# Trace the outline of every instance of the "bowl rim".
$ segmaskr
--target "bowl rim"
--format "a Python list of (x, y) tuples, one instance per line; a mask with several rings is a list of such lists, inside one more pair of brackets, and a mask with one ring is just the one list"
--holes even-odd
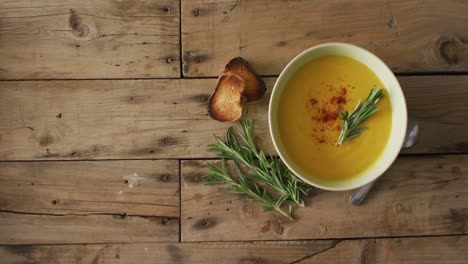
[[(401, 86), (393, 72), (384, 61), (371, 52), (365, 49), (355, 45), (347, 43), (334, 42), (330, 42), (313, 46), (303, 51), (293, 58), (283, 69), (277, 79), (271, 93), (268, 110), (268, 125), (272, 141), (275, 149), (280, 158), (293, 173), (296, 176), (305, 182), (315, 187), (326, 190), (335, 191), (342, 191), (355, 189), (363, 186), (375, 180), (385, 173), (397, 158), (400, 150), (403, 145), (406, 132), (407, 122), (407, 110), (406, 101)], [(338, 187), (322, 184), (302, 176), (298, 172), (289, 162), (278, 146), (279, 131), (273, 131), (272, 118), (273, 112), (277, 107), (278, 103), (273, 106), (274, 98), (281, 95), (277, 95), (280, 83), (294, 66), (302, 60), (302, 58), (310, 53), (325, 47), (343, 47), (356, 50), (365, 54), (380, 64), (387, 71), (391, 73), (388, 77), (392, 79), (391, 81), (397, 84), (397, 86), (392, 88), (397, 90), (397, 96), (401, 98), (402, 115), (398, 117), (402, 119), (402, 125), (399, 131), (401, 135), (399, 137), (395, 147), (397, 147), (399, 151), (390, 152), (391, 156), (384, 155), (391, 144), (388, 142), (382, 154), (363, 174), (364, 176), (372, 168), (376, 167), (377, 162), (385, 157), (386, 163), (381, 169), (379, 173), (376, 173), (363, 182)], [(379, 78), (383, 74), (377, 74), (374, 70), (374, 72)], [(362, 63), (364, 63), (358, 59), (352, 58)], [(392, 115), (392, 124), (395, 117)], [(392, 135), (390, 134), (389, 140)]]

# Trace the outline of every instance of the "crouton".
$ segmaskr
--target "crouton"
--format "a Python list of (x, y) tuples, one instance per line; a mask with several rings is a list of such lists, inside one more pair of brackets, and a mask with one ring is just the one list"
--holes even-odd
[(258, 76), (248, 62), (240, 57), (238, 57), (231, 60), (225, 67), (224, 73), (233, 73), (239, 75), (244, 81), (245, 85), (245, 89), (244, 94), (248, 102), (252, 102), (261, 99), (264, 94), (265, 94), (266, 88), (264, 81)]
[(208, 102), (208, 112), (213, 119), (224, 122), (225, 121), (233, 122), (239, 119), (242, 115), (243, 109), (247, 100), (244, 94), (245, 90), (245, 82), (239, 75), (231, 73), (224, 73), (219, 78), (215, 89)]

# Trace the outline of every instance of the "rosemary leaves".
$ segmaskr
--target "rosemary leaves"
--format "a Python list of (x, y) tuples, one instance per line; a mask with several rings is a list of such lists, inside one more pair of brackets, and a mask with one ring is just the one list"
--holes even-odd
[[(302, 197), (307, 195), (310, 187), (295, 177), (291, 171), (287, 168), (280, 158), (270, 155), (259, 149), (254, 140), (253, 133), (253, 120), (248, 121), (240, 120), (241, 131), (232, 127), (227, 130), (225, 141), (215, 135), (214, 136), (216, 142), (208, 146), (209, 150), (217, 152), (217, 156), (221, 159), (221, 166), (214, 163), (209, 163), (210, 173), (204, 177), (204, 182), (208, 184), (224, 184), (228, 187), (218, 189), (218, 191), (243, 195), (255, 201), (263, 204), (264, 211), (270, 211), (275, 210), (287, 218), (292, 219), (292, 208), (291, 204), (296, 204), (300, 206), (305, 206)], [(234, 167), (235, 177), (226, 166), (226, 160), (232, 160)], [(285, 203), (289, 203), (287, 212), (283, 208)], [(247, 172), (244, 172), (242, 168), (246, 168)]]
[(371, 90), (366, 100), (361, 105), (361, 99), (351, 113), (347, 111), (340, 113), (340, 117), (343, 121), (341, 132), (338, 139), (337, 145), (341, 145), (345, 141), (356, 137), (360, 135), (362, 131), (363, 131), (367, 128), (359, 126), (372, 115), (376, 113), (380, 109), (375, 107), (379, 100), (384, 97), (383, 89), (378, 89), (375, 87), (371, 89)]

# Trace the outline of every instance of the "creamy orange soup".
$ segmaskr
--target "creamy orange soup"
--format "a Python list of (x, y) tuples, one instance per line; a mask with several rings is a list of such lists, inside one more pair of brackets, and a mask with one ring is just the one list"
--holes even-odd
[(311, 61), (299, 69), (289, 81), (286, 88), (280, 98), (278, 120), (280, 138), (288, 154), (294, 162), (315, 177), (331, 181), (345, 180), (354, 177), (363, 172), (373, 164), (382, 153), (388, 141), (390, 135), (392, 114), (390, 101), (385, 90), (385, 97), (378, 102), (377, 106), (380, 110), (362, 124), (368, 128), (356, 138), (346, 141), (340, 146), (336, 145), (341, 129), (342, 120), (338, 117), (339, 112), (345, 110), (351, 111), (356, 105), (360, 99), (365, 100), (373, 86), (386, 89), (377, 76), (365, 65), (351, 58), (340, 56), (328, 56)]

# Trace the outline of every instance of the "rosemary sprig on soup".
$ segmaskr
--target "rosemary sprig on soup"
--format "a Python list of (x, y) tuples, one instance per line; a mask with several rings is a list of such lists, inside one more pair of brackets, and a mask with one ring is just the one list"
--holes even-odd
[[(303, 170), (305, 175), (316, 181), (345, 181), (357, 176), (367, 170), (381, 155), (387, 144), (392, 126), (392, 109), (386, 87), (372, 70), (365, 65), (349, 57), (341, 56), (324, 56), (310, 61), (300, 67), (288, 81), (278, 103), (278, 115), (277, 120), (280, 142), (287, 155), (288, 159)], [(378, 100), (378, 114), (374, 110)], [(371, 87), (380, 87), (375, 89), (369, 94)], [(367, 131), (362, 132), (365, 126)], [(350, 111), (347, 115), (346, 110)]]
[(360, 125), (379, 110), (375, 106), (378, 102), (384, 95), (383, 93), (383, 89), (372, 88), (365, 102), (361, 104), (361, 99), (358, 103), (352, 112), (345, 111), (340, 113), (340, 118), (343, 120), (341, 132), (338, 139), (337, 145), (341, 145), (345, 141), (356, 137), (360, 135), (367, 127), (360, 127)]

